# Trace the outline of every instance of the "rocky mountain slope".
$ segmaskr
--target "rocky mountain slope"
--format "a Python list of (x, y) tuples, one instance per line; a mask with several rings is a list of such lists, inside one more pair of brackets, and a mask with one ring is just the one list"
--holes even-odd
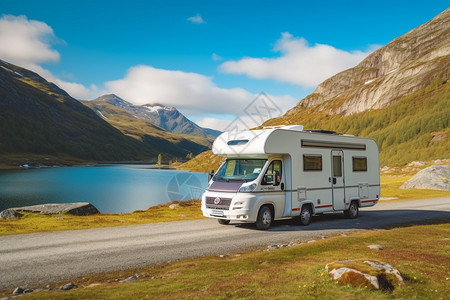
[(447, 81), (450, 76), (450, 8), (449, 8), (428, 22), (395, 39), (385, 46), (372, 53), (357, 66), (337, 74), (320, 84), (313, 93), (298, 103), (296, 107), (289, 111), (286, 115), (294, 115), (303, 108), (315, 108), (330, 114), (348, 115), (372, 109), (379, 109), (387, 107), (400, 98), (426, 87), (437, 77)]
[(404, 164), (414, 160), (427, 160), (450, 157), (450, 13), (449, 8), (430, 21), (412, 30), (371, 54), (357, 66), (337, 74), (320, 84), (313, 93), (302, 100), (282, 117), (268, 121), (263, 125), (303, 124), (307, 128), (318, 128), (375, 138), (380, 148), (381, 164)]
[(161, 128), (174, 133), (184, 134), (202, 137), (212, 141), (220, 134), (220, 132), (198, 126), (198, 125), (191, 121), (182, 114), (174, 107), (169, 107), (158, 104), (149, 104), (138, 106), (130, 103), (113, 94), (108, 94), (92, 100), (96, 103), (105, 102), (125, 110), (135, 117), (140, 119), (149, 121)]

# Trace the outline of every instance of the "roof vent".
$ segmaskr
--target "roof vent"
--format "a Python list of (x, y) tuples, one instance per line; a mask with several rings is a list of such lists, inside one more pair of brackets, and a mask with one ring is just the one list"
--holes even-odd
[(303, 125), (278, 125), (276, 126), (266, 126), (262, 128), (265, 129), (281, 129), (286, 130), (299, 131), (303, 131)]
[(328, 134), (337, 134), (335, 133), (337, 132), (328, 130), (316, 129), (307, 129), (309, 130), (305, 130), (305, 132), (317, 133)]

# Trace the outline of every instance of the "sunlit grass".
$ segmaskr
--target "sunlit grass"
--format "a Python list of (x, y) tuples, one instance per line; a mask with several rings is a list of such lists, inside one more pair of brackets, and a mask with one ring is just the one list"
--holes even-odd
[(116, 214), (102, 214), (87, 216), (75, 216), (67, 214), (55, 215), (43, 215), (36, 213), (24, 213), (24, 217), (6, 220), (0, 220), (0, 235), (17, 234), (21, 233), (40, 232), (83, 229), (107, 227), (131, 225), (163, 222), (198, 219), (202, 217), (199, 200), (172, 202), (168, 204), (151, 207), (147, 210), (130, 213)]
[[(151, 266), (143, 268), (104, 274), (91, 275), (71, 280), (81, 288), (64, 292), (55, 289), (63, 283), (52, 285), (55, 290), (33, 293), (23, 297), (35, 299), (91, 299), (96, 298), (111, 299), (273, 299), (447, 299), (450, 292), (450, 223), (437, 225), (424, 225), (378, 231), (359, 231), (344, 237), (336, 236), (323, 240), (268, 252), (262, 251), (231, 253), (224, 257), (213, 256)], [(371, 259), (390, 264), (398, 269), (404, 277), (406, 285), (389, 293), (368, 290), (363, 287), (342, 286), (333, 283), (324, 268), (326, 264), (335, 261), (348, 259)], [(124, 279), (134, 274), (139, 274), (139, 280), (131, 283), (118, 283), (116, 279)], [(367, 246), (372, 244), (380, 244), (386, 246), (385, 250), (371, 250)]]
[(381, 197), (386, 198), (396, 198), (393, 200), (410, 200), (431, 198), (446, 197), (450, 197), (450, 191), (446, 191), (423, 189), (400, 189), (400, 187), (403, 183), (412, 178), (412, 176), (381, 176)]

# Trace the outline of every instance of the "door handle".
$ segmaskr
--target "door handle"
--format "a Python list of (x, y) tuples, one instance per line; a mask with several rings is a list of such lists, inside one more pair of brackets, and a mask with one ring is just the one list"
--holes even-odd
[(333, 178), (333, 184), (336, 184), (337, 182), (337, 180), (334, 176)]

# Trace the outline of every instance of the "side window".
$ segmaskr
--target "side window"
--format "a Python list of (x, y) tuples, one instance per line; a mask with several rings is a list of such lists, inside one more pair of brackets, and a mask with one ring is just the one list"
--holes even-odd
[(322, 156), (320, 155), (303, 155), (303, 170), (306, 171), (322, 171)]
[[(280, 184), (282, 176), (282, 164), (281, 160), (276, 160), (271, 162), (271, 163), (267, 169), (266, 173), (265, 173), (261, 184), (264, 185), (276, 185), (276, 186)], [(276, 184), (274, 184), (275, 182), (276, 180)]]
[(353, 168), (353, 172), (366, 172), (367, 170), (367, 157), (352, 157)]
[(336, 177), (342, 177), (342, 161), (341, 156), (333, 156), (333, 176)]

